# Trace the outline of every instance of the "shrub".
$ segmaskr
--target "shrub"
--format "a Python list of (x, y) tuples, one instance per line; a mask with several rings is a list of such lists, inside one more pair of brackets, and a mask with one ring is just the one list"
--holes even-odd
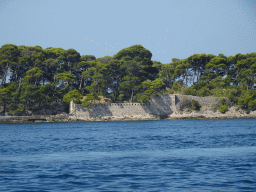
[(192, 100), (190, 106), (191, 109), (194, 110), (200, 110), (201, 107), (198, 101)]
[(186, 88), (182, 90), (183, 94), (187, 95), (191, 95), (196, 96), (196, 90), (189, 87), (190, 88)]
[(225, 105), (221, 105), (219, 111), (224, 114), (225, 113), (228, 111), (228, 107)]
[(24, 109), (22, 108), (18, 108), (15, 110), (10, 110), (9, 113), (17, 114), (24, 111)]
[(249, 101), (248, 104), (248, 108), (251, 109), (255, 110), (256, 108), (256, 99)]
[(93, 105), (97, 104), (97, 101), (100, 101), (100, 97), (99, 99), (98, 95), (89, 93), (90, 94), (87, 94), (85, 99), (84, 100), (81, 104), (80, 106), (89, 107), (87, 108), (92, 108), (92, 104)]
[(218, 104), (221, 105), (228, 105), (228, 101), (225, 99), (223, 98), (219, 100)]
[(174, 94), (174, 90), (170, 89), (168, 92), (170, 93), (168, 94)]
[(201, 89), (197, 91), (197, 95), (199, 96), (203, 96), (202, 97), (210, 95), (210, 92), (209, 88), (204, 87), (202, 88)]
[(172, 89), (171, 87), (171, 91), (176, 92), (181, 92), (181, 89), (182, 85), (179, 85), (181, 84), (177, 81), (176, 80), (173, 84)]
[(189, 113), (193, 111), (189, 108), (188, 109), (187, 107), (186, 112), (190, 112)]
[(249, 90), (247, 91), (242, 91), (241, 97), (238, 100), (238, 104), (241, 108), (254, 109), (256, 108), (256, 103), (253, 101), (256, 100), (256, 92), (253, 90)]
[(231, 103), (230, 101), (223, 98), (216, 104), (213, 104), (212, 106), (215, 113), (218, 109), (221, 113), (226, 113), (228, 111), (228, 107), (229, 107)]

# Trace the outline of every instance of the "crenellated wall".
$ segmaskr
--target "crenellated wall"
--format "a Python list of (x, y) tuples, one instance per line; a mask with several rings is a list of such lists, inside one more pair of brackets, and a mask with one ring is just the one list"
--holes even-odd
[(162, 118), (167, 117), (174, 112), (178, 110), (187, 102), (191, 100), (195, 100), (199, 102), (200, 105), (209, 105), (218, 103), (221, 98), (209, 97), (200, 97), (180, 95), (168, 94), (170, 95), (161, 95), (157, 97), (151, 99), (149, 103), (146, 104), (142, 103), (121, 103), (99, 104), (95, 105), (91, 108), (83, 107), (78, 104), (74, 104), (72, 100), (70, 104), (70, 109), (71, 119), (85, 120), (100, 119), (109, 119), (113, 118), (114, 119), (129, 118), (133, 119)]
[(143, 119), (150, 118), (163, 117), (167, 116), (171, 114), (176, 110), (175, 103), (175, 95), (161, 95), (161, 96), (151, 99), (149, 103), (120, 103), (100, 104), (94, 105), (93, 108), (82, 107), (78, 104), (70, 103), (70, 114), (72, 114), (74, 119), (86, 120), (97, 119), (121, 118), (145, 118)]

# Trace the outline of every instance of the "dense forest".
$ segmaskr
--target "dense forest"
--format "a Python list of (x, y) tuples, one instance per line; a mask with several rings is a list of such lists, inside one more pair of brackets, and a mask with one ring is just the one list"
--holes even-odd
[(256, 92), (254, 88), (256, 81), (256, 53), (251, 53), (243, 55), (239, 53), (234, 56), (227, 57), (222, 54), (217, 55), (207, 54), (194, 54), (185, 59), (173, 58), (170, 63), (164, 64), (158, 61), (151, 61), (152, 53), (140, 45), (135, 45), (121, 50), (113, 56), (108, 56), (97, 58), (92, 55), (81, 55), (74, 49), (65, 50), (61, 48), (57, 48), (49, 47), (45, 49), (39, 46), (17, 46), (13, 44), (5, 44), (0, 49), (0, 100), (1, 104), (4, 108), (2, 115), (6, 112), (16, 114), (29, 109), (39, 109), (43, 108), (51, 109), (56, 103), (56, 99), (63, 99), (63, 106), (67, 112), (70, 100), (78, 101), (86, 95), (86, 99), (80, 104), (83, 106), (93, 105), (100, 95), (111, 99), (111, 102), (148, 102), (151, 97), (160, 94), (180, 93), (185, 95), (206, 96), (228, 97), (230, 102), (242, 108), (251, 109), (256, 109)]

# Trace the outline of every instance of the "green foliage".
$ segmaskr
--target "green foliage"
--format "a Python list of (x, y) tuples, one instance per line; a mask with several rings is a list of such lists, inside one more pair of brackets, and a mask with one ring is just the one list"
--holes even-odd
[(210, 94), (210, 92), (209, 88), (205, 87), (201, 88), (201, 89), (197, 91), (197, 95), (200, 96), (204, 97), (205, 96), (209, 96)]
[(0, 74), (1, 84), (4, 85), (5, 85), (8, 71), (9, 71), (12, 66), (15, 65), (18, 60), (18, 59), (20, 52), (17, 46), (12, 44), (6, 44), (2, 46), (1, 45), (0, 52)]
[(67, 72), (60, 73), (55, 76), (55, 79), (58, 80), (57, 87), (58, 85), (60, 89), (65, 92), (76, 79), (75, 76), (72, 75), (72, 73), (65, 71)]
[(226, 113), (228, 110), (228, 108), (231, 104), (230, 100), (226, 99), (222, 98), (224, 99), (218, 100), (220, 101), (216, 104), (213, 104), (212, 106), (215, 113), (218, 109), (221, 113)]
[(157, 61), (153, 61), (153, 65), (152, 66), (158, 69), (159, 73), (161, 70), (162, 66), (163, 66), (161, 62)]
[(41, 94), (37, 94), (39, 93), (39, 88), (34, 85), (26, 85), (28, 86), (23, 86), (21, 90), (20, 98), (18, 98), (22, 101), (40, 100)]
[(97, 58), (96, 61), (98, 61), (104, 64), (106, 64), (114, 58), (110, 56), (104, 56), (106, 57)]
[(224, 99), (219, 99), (221, 100), (217, 103), (220, 105), (222, 105), (229, 106), (230, 102), (226, 99), (222, 98)]
[(58, 99), (62, 97), (62, 93), (58, 90), (55, 89), (53, 84), (50, 83), (40, 86), (40, 90), (39, 88), (41, 94), (43, 94), (45, 99), (50, 99), (48, 100), (54, 99)]
[(152, 54), (151, 52), (140, 45), (135, 45), (121, 50), (115, 55), (114, 55), (113, 59), (119, 60), (123, 61), (127, 71), (130, 76), (129, 72), (130, 73), (133, 73), (133, 77), (134, 76), (140, 77), (141, 81), (141, 82), (147, 79), (152, 80), (156, 78), (158, 72), (157, 68), (152, 66), (153, 64), (152, 59), (151, 61)]
[(63, 96), (63, 100), (64, 108), (67, 112), (69, 108), (69, 104), (72, 99), (75, 103), (79, 101), (79, 99), (81, 99), (83, 97), (79, 92), (78, 90), (70, 90), (68, 93)]
[(56, 81), (57, 80), (60, 80), (62, 82), (68, 82), (66, 83), (71, 82), (75, 80), (75, 77), (69, 72), (62, 72), (64, 73), (60, 73), (55, 76)]
[(177, 81), (176, 80), (173, 84), (172, 88), (171, 88), (170, 92), (174, 93), (181, 92), (182, 85)]
[(147, 81), (142, 82), (142, 85), (141, 90), (142, 88), (141, 94), (138, 94), (135, 100), (136, 101), (145, 103), (149, 101), (151, 97), (156, 96), (158, 96), (162, 91), (165, 86), (165, 84), (159, 79), (157, 79), (151, 82)]
[(256, 108), (256, 104), (255, 106), (256, 100), (256, 91), (252, 90), (246, 90), (248, 91), (243, 90), (241, 94), (241, 96), (238, 100), (238, 105), (242, 108), (246, 108), (255, 110)]
[(11, 82), (7, 84), (6, 88), (2, 87), (2, 89), (0, 86), (0, 100), (5, 100), (16, 99), (17, 97), (17, 92), (16, 92), (18, 88), (18, 84), (14, 82)]
[(31, 69), (26, 72), (26, 76), (22, 79), (22, 85), (26, 85), (30, 84), (39, 85), (40, 83), (40, 79), (41, 79), (43, 75), (43, 71), (41, 70), (39, 69), (41, 68), (35, 67)]
[(225, 73), (227, 69), (227, 62), (226, 58), (222, 58), (222, 57), (217, 56), (213, 58), (212, 58), (208, 64), (206, 65), (206, 69), (211, 69), (209, 70), (219, 75), (223, 76)]
[(251, 109), (255, 110), (256, 108), (256, 99), (249, 101), (248, 104), (248, 108)]
[(183, 94), (187, 95), (191, 95), (196, 96), (197, 94), (196, 89), (192, 86), (187, 88), (186, 88), (182, 90)]
[[(222, 54), (217, 55), (207, 54), (194, 54), (185, 59), (173, 58), (170, 63), (164, 64), (158, 61), (151, 61), (152, 53), (147, 49), (140, 45), (134, 45), (123, 49), (113, 56), (108, 56), (97, 58), (93, 55), (81, 55), (74, 49), (65, 50), (61, 48), (57, 48), (49, 47), (45, 49), (39, 46), (18, 46), (11, 44), (5, 44), (0, 49), (0, 101), (3, 105), (4, 100), (23, 102), (22, 105), (15, 108), (16, 105), (8, 102), (5, 110), (14, 112), (18, 110), (24, 109), (46, 108), (51, 109), (56, 103), (49, 103), (44, 100), (61, 99), (71, 91), (76, 90), (82, 95), (88, 95), (89, 100), (84, 102), (84, 105), (89, 105), (95, 103), (98, 95), (110, 96), (113, 102), (121, 102), (125, 101), (136, 102), (148, 102), (151, 97), (161, 94), (167, 93), (166, 89), (171, 93), (182, 93), (186, 95), (203, 96), (227, 97), (232, 105), (237, 105), (243, 108), (256, 110), (256, 92), (253, 88), (256, 82), (256, 53), (245, 54), (245, 55), (239, 53), (234, 56), (227, 57)], [(68, 99), (62, 104), (67, 106)], [(7, 83), (10, 76), (10, 83)], [(218, 110), (222, 105), (218, 105)], [(189, 87), (186, 85), (193, 85)]]
[(198, 101), (193, 100), (189, 101), (191, 100), (185, 100), (187, 99), (181, 101), (182, 108), (187, 107), (186, 110), (188, 112), (192, 112), (194, 110), (199, 111), (201, 107), (201, 106)]
[(124, 99), (124, 94), (119, 94), (119, 96), (117, 98), (118, 101), (123, 101), (124, 100), (123, 97)]
[(101, 99), (97, 96), (99, 95), (93, 94), (87, 94), (85, 99), (84, 100), (81, 104), (81, 106), (92, 108), (92, 106), (96, 104), (98, 102), (95, 102), (100, 100)]
[(221, 105), (219, 111), (224, 114), (225, 113), (228, 111), (228, 106), (224, 105)]
[(9, 109), (9, 113), (12, 113), (16, 115), (19, 113), (24, 111), (24, 108), (20, 108), (16, 107), (16, 109), (10, 110)]
[(192, 109), (191, 108), (187, 108), (186, 111), (187, 112), (191, 113), (192, 111)]

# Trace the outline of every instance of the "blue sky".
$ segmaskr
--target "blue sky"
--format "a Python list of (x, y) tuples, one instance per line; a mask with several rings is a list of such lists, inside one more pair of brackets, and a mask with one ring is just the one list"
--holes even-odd
[(96, 58), (108, 55), (112, 56), (122, 49), (136, 44), (140, 44), (151, 51), (153, 55), (152, 60), (156, 60), (162, 63), (170, 63), (172, 58), (177, 58), (184, 59), (193, 54), (197, 54), (204, 53), (217, 55), (221, 53), (227, 56), (234, 55), (238, 53), (246, 54), (247, 53), (256, 52), (256, 0), (152, 0), (130, 0), (128, 1), (118, 0), (27, 0), (0, 0), (0, 46), (9, 43), (17, 45), (33, 46), (38, 45), (43, 48), (52, 47), (60, 47), (65, 49), (74, 48), (82, 55), (95, 55)]

